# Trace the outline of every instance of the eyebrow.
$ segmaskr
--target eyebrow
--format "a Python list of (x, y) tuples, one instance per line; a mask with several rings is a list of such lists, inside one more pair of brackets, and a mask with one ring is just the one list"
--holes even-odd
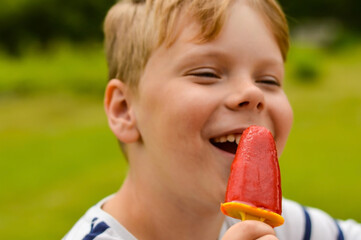
[(262, 59), (258, 61), (258, 65), (263, 65), (271, 67), (281, 67), (283, 70), (284, 62), (282, 61), (280, 61), (274, 58), (266, 58)]
[(224, 64), (228, 64), (231, 60), (229, 56), (226, 52), (221, 50), (208, 47), (200, 48), (197, 47), (197, 49), (191, 49), (183, 53), (176, 59), (178, 63), (177, 65), (183, 66), (196, 63), (201, 59), (213, 61), (215, 60), (220, 61)]

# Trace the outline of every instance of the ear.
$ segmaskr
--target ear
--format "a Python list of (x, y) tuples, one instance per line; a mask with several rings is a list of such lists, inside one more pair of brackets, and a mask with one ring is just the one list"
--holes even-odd
[(128, 85), (127, 87), (124, 83), (117, 79), (113, 79), (108, 82), (105, 93), (104, 105), (110, 128), (115, 135), (121, 142), (128, 143), (134, 142), (138, 140), (140, 135), (136, 125), (136, 121), (134, 113), (131, 107), (131, 95)]

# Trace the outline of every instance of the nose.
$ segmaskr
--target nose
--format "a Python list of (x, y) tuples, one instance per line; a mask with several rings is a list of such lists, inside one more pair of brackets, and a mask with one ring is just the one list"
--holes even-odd
[(261, 111), (264, 109), (265, 105), (265, 97), (263, 91), (253, 83), (248, 82), (246, 83), (240, 84), (237, 88), (233, 88), (231, 94), (227, 96), (226, 101), (226, 105), (228, 109), (236, 111), (236, 110), (245, 109), (253, 110), (257, 111)]

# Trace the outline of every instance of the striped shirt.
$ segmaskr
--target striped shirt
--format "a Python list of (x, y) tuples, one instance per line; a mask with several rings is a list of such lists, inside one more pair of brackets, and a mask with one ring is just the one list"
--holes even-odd
[[(285, 219), (285, 224), (275, 229), (277, 237), (281, 240), (361, 240), (361, 225), (352, 220), (344, 221), (339, 221), (332, 218), (323, 211), (313, 208), (307, 208), (295, 202), (285, 199), (283, 201), (283, 216)], [(78, 222), (73, 227), (62, 240), (137, 240), (134, 236), (110, 215), (100, 208), (108, 198), (106, 198), (88, 210), (84, 216), (80, 218)], [(231, 226), (239, 221), (232, 218), (226, 217), (219, 236), (219, 240)]]

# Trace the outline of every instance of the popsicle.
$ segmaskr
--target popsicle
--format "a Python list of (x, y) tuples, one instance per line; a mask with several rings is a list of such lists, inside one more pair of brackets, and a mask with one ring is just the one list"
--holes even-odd
[(281, 226), (284, 222), (284, 218), (281, 216), (282, 210), (282, 196), (280, 174), (276, 146), (271, 132), (266, 128), (259, 126), (251, 126), (243, 132), (240, 140), (235, 157), (232, 164), (226, 193), (225, 202), (221, 204), (221, 210), (225, 215), (242, 220), (258, 220), (266, 223), (273, 227)]

